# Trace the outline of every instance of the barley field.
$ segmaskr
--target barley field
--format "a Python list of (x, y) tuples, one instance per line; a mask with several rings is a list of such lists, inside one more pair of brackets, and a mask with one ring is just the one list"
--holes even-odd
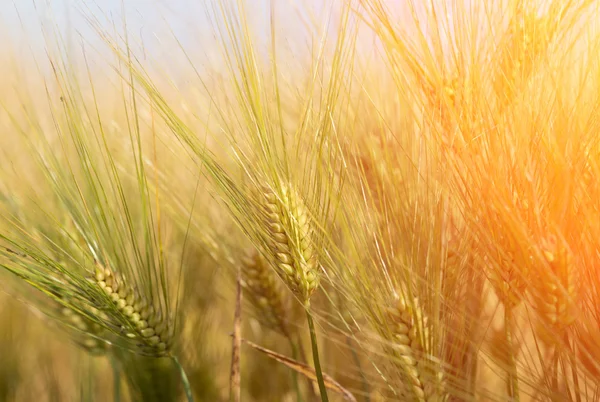
[(438, 402), (479, 401), (600, 401), (600, 0), (573, 0), (13, 0), (0, 7), (0, 401), (31, 402), (94, 401)]

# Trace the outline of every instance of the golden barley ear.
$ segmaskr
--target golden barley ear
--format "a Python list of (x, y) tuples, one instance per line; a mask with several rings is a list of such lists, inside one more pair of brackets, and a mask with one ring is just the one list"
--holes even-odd
[(300, 196), (292, 186), (282, 186), (281, 191), (277, 193), (267, 186), (263, 186), (261, 193), (262, 198), (261, 205), (263, 220), (265, 227), (264, 233), (267, 252), (267, 256), (278, 274), (293, 293), (303, 304), (308, 305), (310, 298), (319, 285), (318, 259), (313, 243), (313, 231), (311, 219), (305, 205)]
[(544, 268), (539, 277), (539, 281), (535, 282), (531, 293), (539, 310), (541, 318), (546, 325), (547, 330), (540, 328), (541, 332), (552, 332), (546, 338), (550, 339), (560, 337), (565, 334), (565, 331), (577, 320), (577, 310), (576, 305), (577, 289), (576, 285), (578, 282), (572, 252), (566, 244), (559, 241), (555, 235), (550, 235), (543, 243)]
[(247, 297), (261, 313), (261, 318), (267, 326), (279, 332), (285, 336), (290, 337), (290, 329), (286, 320), (289, 308), (285, 295), (277, 282), (275, 275), (267, 264), (262, 255), (256, 250), (251, 250), (241, 259), (242, 269), (242, 284), (246, 291)]
[(442, 401), (447, 399), (447, 393), (443, 390), (444, 375), (441, 365), (432, 373), (430, 350), (431, 336), (429, 318), (420, 306), (419, 301), (416, 297), (410, 303), (404, 295), (400, 295), (393, 306), (387, 309), (388, 326), (393, 336), (392, 353), (397, 357), (396, 362), (400, 369), (410, 395), (417, 401)]

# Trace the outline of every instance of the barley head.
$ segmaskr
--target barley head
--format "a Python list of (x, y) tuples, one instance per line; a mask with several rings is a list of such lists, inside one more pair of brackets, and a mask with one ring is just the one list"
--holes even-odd
[(430, 352), (431, 336), (429, 319), (419, 304), (418, 298), (414, 297), (411, 303), (405, 296), (399, 296), (394, 306), (387, 309), (387, 317), (393, 341), (392, 352), (397, 358), (397, 364), (402, 372), (402, 377), (409, 386), (409, 391), (415, 401), (441, 401), (447, 397), (443, 391), (443, 374), (441, 365), (432, 375), (430, 364), (431, 357)]
[(103, 290), (109, 298), (112, 304), (121, 314), (116, 316), (118, 322), (128, 338), (141, 340), (138, 346), (143, 355), (163, 356), (167, 354), (172, 343), (173, 337), (173, 323), (168, 317), (164, 317), (162, 311), (154, 306), (153, 304), (127, 283), (124, 277), (111, 269), (97, 262), (94, 280), (99, 288)]
[(299, 195), (292, 187), (286, 186), (282, 187), (280, 194), (276, 194), (270, 187), (262, 186), (262, 211), (264, 219), (267, 254), (277, 273), (292, 292), (303, 304), (308, 305), (311, 296), (319, 284), (319, 278), (317, 254), (313, 244), (313, 230), (311, 220), (305, 205)]
[(286, 304), (285, 296), (282, 292), (272, 271), (263, 258), (255, 249), (246, 255), (242, 260), (242, 285), (246, 290), (249, 298), (261, 313), (261, 317), (265, 319), (267, 325), (276, 330), (289, 337), (290, 330), (285, 319), (287, 315), (288, 306)]
[(540, 318), (544, 324), (543, 328), (539, 328), (542, 334), (550, 335), (541, 337), (550, 341), (562, 338), (566, 330), (577, 320), (577, 309), (576, 304), (577, 288), (576, 267), (574, 263), (574, 259), (568, 246), (559, 240), (553, 233), (544, 240), (542, 249), (543, 259), (539, 275), (539, 279), (532, 287), (532, 296), (539, 311)]

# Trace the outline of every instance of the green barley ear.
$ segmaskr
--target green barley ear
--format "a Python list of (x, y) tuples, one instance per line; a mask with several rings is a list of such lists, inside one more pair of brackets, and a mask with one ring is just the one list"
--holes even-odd
[(310, 310), (310, 298), (319, 285), (319, 265), (313, 237), (315, 232), (311, 218), (302, 199), (293, 187), (282, 183), (277, 192), (268, 186), (262, 184), (259, 199), (260, 213), (262, 228), (259, 224), (257, 232), (263, 245), (266, 257), (282, 280), (294, 295), (305, 307), (310, 334), (313, 353), (313, 359), (317, 376), (321, 399), (324, 402), (329, 401), (321, 367), (317, 339), (313, 316)]
[(271, 262), (277, 273), (292, 292), (304, 305), (308, 306), (310, 298), (319, 285), (319, 267), (317, 255), (313, 243), (313, 231), (311, 219), (299, 194), (291, 186), (283, 186), (279, 194), (274, 191), (269, 187), (263, 185), (261, 207), (265, 226), (264, 233), (267, 257)]
[[(0, 267), (20, 282), (12, 291), (80, 335), (88, 335), (121, 350), (158, 359), (168, 356), (179, 371), (187, 398), (191, 400), (190, 385), (173, 352), (175, 329), (179, 298), (177, 275), (181, 275), (183, 263), (176, 255), (176, 244), (165, 241), (164, 231), (168, 226), (161, 213), (162, 195), (148, 184), (153, 178), (146, 170), (145, 160), (148, 156), (153, 133), (144, 135), (140, 107), (135, 90), (126, 85), (116, 89), (118, 98), (123, 100), (129, 130), (110, 133), (105, 130), (105, 119), (97, 102), (95, 82), (81, 83), (61, 54), (55, 58), (50, 56), (54, 82), (46, 82), (49, 116), (38, 116), (36, 107), (24, 107), (31, 127), (15, 127), (15, 140), (30, 157), (27, 163), (33, 178), (14, 188), (17, 207), (0, 205)], [(46, 311), (57, 304), (63, 308), (58, 311)], [(11, 175), (11, 170), (2, 166), (2, 174)]]
[[(220, 41), (234, 97), (223, 102), (207, 90), (205, 97), (215, 107), (218, 125), (206, 124), (202, 133), (186, 123), (186, 119), (172, 107), (133, 55), (128, 43), (103, 35), (116, 55), (127, 65), (132, 87), (140, 87), (176, 137), (189, 149), (236, 222), (256, 248), (260, 250), (291, 291), (305, 307), (313, 346), (313, 356), (323, 402), (328, 400), (320, 367), (315, 329), (309, 301), (319, 285), (319, 262), (317, 256), (327, 255), (324, 247), (327, 230), (338, 204), (343, 180), (340, 173), (343, 162), (338, 150), (338, 123), (343, 125), (346, 119), (342, 111), (343, 98), (347, 91), (345, 74), (352, 71), (354, 42), (358, 29), (351, 5), (344, 4), (339, 15), (332, 10), (331, 18), (337, 19), (341, 34), (330, 40), (324, 36), (311, 51), (306, 76), (306, 91), (297, 95), (296, 88), (289, 87), (293, 102), (283, 104), (285, 75), (278, 71), (277, 42), (277, 18), (272, 14), (272, 47), (269, 67), (263, 71), (262, 56), (256, 50), (243, 2), (217, 2), (212, 13), (216, 34)], [(321, 56), (326, 52), (336, 55), (330, 62), (325, 62)], [(289, 121), (283, 121), (287, 109), (295, 109)], [(208, 89), (206, 78), (198, 75), (199, 84)], [(323, 33), (329, 29), (329, 22), (323, 22)], [(252, 194), (255, 188), (260, 194)]]
[(123, 276), (116, 273), (111, 269), (107, 268), (96, 262), (95, 275), (93, 279), (99, 288), (103, 290), (110, 299), (110, 301), (121, 313), (118, 317), (126, 336), (133, 339), (139, 339), (138, 347), (141, 354), (158, 357), (162, 357), (167, 355), (172, 344), (174, 332), (174, 323), (171, 317), (166, 317), (165, 312), (151, 302), (125, 280)]

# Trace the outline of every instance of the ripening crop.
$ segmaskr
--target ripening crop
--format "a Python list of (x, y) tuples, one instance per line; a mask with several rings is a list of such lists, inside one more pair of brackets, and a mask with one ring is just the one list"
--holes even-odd
[(600, 401), (600, 24), (600, 3), (592, 0), (228, 0), (149, 2), (30, 1), (7, 8), (0, 6), (0, 18), (7, 22), (2, 34), (0, 106), (0, 401), (357, 401), (464, 402), (479, 401)]

